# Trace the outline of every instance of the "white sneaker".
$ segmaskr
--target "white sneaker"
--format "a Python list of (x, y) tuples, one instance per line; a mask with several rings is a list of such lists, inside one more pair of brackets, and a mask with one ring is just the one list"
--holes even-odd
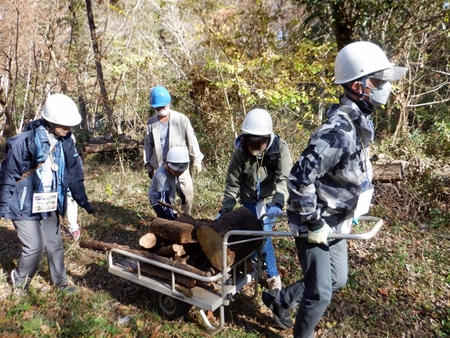
[(272, 277), (268, 279), (267, 278), (268, 289), (270, 290), (274, 290), (278, 289), (281, 290), (282, 288), (282, 284), (280, 276), (275, 276), (277, 277)]

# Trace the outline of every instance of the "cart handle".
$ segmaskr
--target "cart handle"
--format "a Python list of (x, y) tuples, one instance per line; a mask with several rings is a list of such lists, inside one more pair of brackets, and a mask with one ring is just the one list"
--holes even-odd
[[(223, 245), (227, 246), (249, 241), (262, 239), (260, 238), (262, 237), (278, 236), (283, 237), (293, 237), (306, 238), (308, 234), (302, 233), (296, 236), (291, 232), (286, 232), (262, 231), (231, 230), (224, 235), (223, 240)], [(369, 232), (358, 234), (344, 234), (330, 233), (327, 238), (338, 239), (363, 240), (372, 239), (378, 232), (383, 225), (383, 221), (381, 218), (372, 216), (361, 216), (358, 220), (363, 221), (374, 222), (375, 224)], [(244, 236), (261, 236), (257, 238), (247, 239), (230, 243), (228, 243), (228, 238), (233, 235)]]

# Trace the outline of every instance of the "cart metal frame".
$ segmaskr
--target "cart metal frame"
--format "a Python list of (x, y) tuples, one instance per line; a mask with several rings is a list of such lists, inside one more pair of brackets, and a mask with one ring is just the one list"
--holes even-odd
[[(234, 295), (242, 290), (244, 286), (254, 281), (253, 295), (243, 295), (250, 299), (255, 298), (258, 294), (258, 283), (260, 274), (262, 270), (261, 260), (257, 259), (257, 268), (248, 271), (247, 267), (251, 266), (251, 258), (258, 250), (253, 252), (231, 266), (227, 268), (227, 247), (237, 244), (260, 240), (269, 237), (296, 237), (290, 232), (279, 232), (233, 230), (226, 233), (222, 241), (223, 270), (213, 276), (206, 277), (146, 258), (121, 249), (112, 249), (107, 253), (108, 271), (113, 274), (148, 288), (168, 297), (164, 299), (175, 302), (170, 304), (186, 304), (185, 310), (186, 314), (191, 306), (197, 307), (204, 322), (210, 330), (217, 330), (223, 328), (225, 324), (225, 315), (224, 308), (229, 305)], [(377, 217), (367, 216), (360, 216), (359, 221), (375, 222), (375, 224), (370, 231), (360, 234), (330, 234), (328, 238), (356, 240), (365, 240), (373, 238), (383, 225), (383, 220)], [(182, 292), (178, 291), (176, 287), (176, 273), (206, 283), (211, 283), (215, 286), (215, 290), (198, 286), (191, 289), (193, 297), (189, 297)], [(154, 276), (142, 276), (140, 263), (146, 263), (171, 272), (171, 281), (164, 280)], [(213, 326), (207, 317), (205, 311), (214, 311), (219, 308), (220, 326)], [(137, 272), (131, 271), (125, 266), (119, 262), (122, 257), (133, 260), (136, 264)], [(230, 236), (252, 237), (229, 243)], [(306, 234), (296, 236), (305, 238)], [(176, 316), (177, 312), (172, 314)]]

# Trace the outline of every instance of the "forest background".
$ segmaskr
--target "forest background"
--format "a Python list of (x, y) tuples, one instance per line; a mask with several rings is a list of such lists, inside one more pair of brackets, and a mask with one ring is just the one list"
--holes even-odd
[[(380, 45), (392, 62), (409, 68), (406, 77), (394, 85), (389, 103), (372, 114), (377, 136), (372, 153), (379, 158), (399, 160), (405, 165), (405, 178), (401, 183), (378, 185), (372, 214), (384, 218), (387, 230), (377, 245), (364, 249), (357, 244), (355, 251), (374, 250), (354, 265), (353, 278), (361, 278), (339, 297), (319, 327), (318, 335), (340, 337), (338, 331), (357, 336), (433, 336), (447, 337), (450, 333), (449, 286), (450, 282), (448, 210), (450, 180), (446, 160), (450, 153), (449, 78), (449, 2), (414, 0), (403, 1), (235, 0), (113, 0), (11, 0), (0, 3), (0, 132), (3, 140), (18, 133), (27, 122), (39, 117), (45, 97), (52, 93), (63, 93), (76, 100), (84, 121), (75, 131), (79, 145), (95, 137), (111, 137), (114, 141), (124, 134), (143, 142), (146, 122), (152, 113), (148, 101), (151, 87), (164, 85), (172, 95), (172, 108), (190, 117), (204, 155), (204, 171), (197, 179), (195, 217), (213, 217), (219, 208), (228, 160), (245, 114), (254, 107), (263, 107), (273, 115), (275, 132), (288, 142), (293, 158), (297, 158), (312, 132), (324, 119), (327, 107), (338, 99), (341, 89), (333, 84), (333, 63), (337, 52), (351, 41), (366, 40)], [(124, 241), (128, 238), (121, 231), (135, 230), (134, 238), (145, 231), (144, 223), (153, 217), (146, 199), (147, 180), (140, 157), (131, 158), (118, 151), (113, 160), (98, 156), (85, 157), (86, 184), (91, 198), (103, 217), (102, 222), (79, 212), (88, 237)], [(116, 300), (128, 299), (128, 311), (139, 313), (124, 330), (114, 320), (123, 309), (102, 307), (106, 323), (96, 317), (82, 317), (91, 310), (83, 307), (67, 321), (60, 336), (119, 335), (141, 336), (164, 329), (151, 321), (147, 313), (127, 296), (109, 291)], [(4, 333), (53, 337), (64, 323), (51, 321), (58, 316), (51, 311), (27, 328), (20, 322), (46, 301), (54, 308), (68, 306), (40, 296), (25, 306), (14, 298), (2, 303)], [(11, 239), (11, 245), (0, 250), (6, 292), (6, 275), (20, 251), (13, 230), (4, 227), (2, 237)], [(96, 288), (97, 273), (78, 279), (94, 291), (86, 303), (96, 305), (107, 285)], [(279, 335), (258, 322), (249, 330), (257, 335)], [(283, 262), (290, 251), (295, 265), (295, 252), (291, 244), (280, 240), (277, 244), (286, 250), (278, 259)], [(92, 267), (79, 257), (93, 258), (78, 248), (72, 263)], [(369, 257), (386, 257), (385, 265), (364, 266)], [(374, 274), (386, 285), (376, 286), (360, 277)], [(363, 301), (370, 314), (348, 305)], [(191, 331), (179, 328), (167, 336), (190, 335)], [(237, 325), (235, 336), (243, 336), (248, 325)], [(413, 285), (408, 292), (400, 287), (406, 280)], [(342, 312), (353, 319), (336, 317), (336, 312)], [(285, 273), (284, 282), (296, 276)], [(101, 255), (92, 260), (105, 263)], [(235, 324), (243, 318), (232, 315)], [(111, 298), (101, 299), (111, 305)], [(380, 296), (375, 302), (371, 294)], [(391, 274), (403, 270), (404, 274)]]

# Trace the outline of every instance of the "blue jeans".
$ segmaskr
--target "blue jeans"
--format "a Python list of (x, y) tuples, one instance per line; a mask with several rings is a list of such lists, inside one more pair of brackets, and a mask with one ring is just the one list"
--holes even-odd
[(292, 308), (299, 305), (294, 327), (294, 338), (314, 338), (314, 329), (331, 301), (332, 296), (332, 292), (341, 288), (347, 283), (348, 273), (348, 261), (347, 244), (346, 240), (335, 240), (326, 245), (311, 244), (305, 238), (296, 238), (296, 244), (299, 260), (305, 277), (281, 290), (281, 300)]
[[(275, 255), (274, 250), (272, 243), (272, 237), (266, 237), (265, 242), (262, 248), (263, 257), (264, 263), (263, 268), (266, 272), (268, 278), (280, 276), (277, 268)], [(272, 218), (264, 217), (263, 231), (272, 231), (273, 226), (276, 219)], [(252, 203), (244, 202), (243, 206), (250, 210), (254, 215), (257, 215), (256, 210), (256, 203)], [(270, 207), (269, 203), (266, 206), (266, 213)]]

